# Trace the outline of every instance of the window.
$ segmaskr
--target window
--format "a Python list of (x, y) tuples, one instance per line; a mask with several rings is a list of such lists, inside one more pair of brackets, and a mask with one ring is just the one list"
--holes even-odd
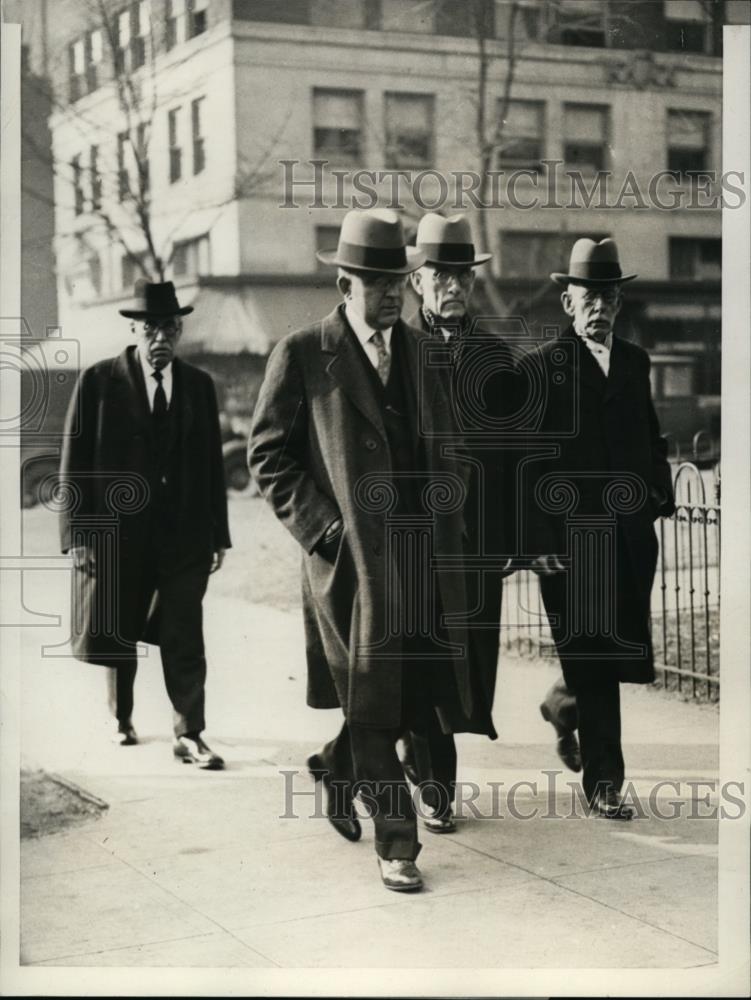
[(367, 4), (361, 0), (313, 0), (310, 11), (312, 24), (318, 26), (355, 29), (362, 29), (368, 27), (367, 14)]
[(82, 173), (81, 158), (79, 154), (71, 160), (72, 179), (74, 195), (74, 211), (75, 215), (81, 215), (84, 210), (85, 201), (84, 192), (82, 184)]
[(559, 0), (559, 5), (555, 8), (557, 36), (560, 43), (566, 45), (594, 47), (605, 47), (607, 35), (605, 21), (608, 9), (607, 0)]
[(102, 290), (102, 263), (100, 255), (95, 253), (88, 259), (88, 277), (93, 291), (96, 295), (100, 295)]
[(207, 0), (188, 0), (188, 15), (187, 34), (188, 38), (193, 38), (205, 32), (207, 28)]
[(335, 166), (345, 164), (353, 165), (359, 163), (362, 155), (362, 110), (363, 92), (358, 90), (334, 90), (315, 88), (313, 92), (314, 154), (317, 158), (330, 159)]
[(434, 3), (425, 3), (425, 0), (382, 0), (381, 16), (382, 20), (382, 29), (386, 31), (421, 33), (434, 33)]
[(311, 20), (311, 4), (310, 0), (254, 0), (233, 0), (233, 18), (240, 20), (244, 20), (293, 24), (309, 24)]
[(129, 196), (129, 177), (126, 162), (127, 149), (129, 137), (127, 132), (118, 133), (117, 142), (117, 171), (118, 199), (121, 203)]
[(565, 104), (564, 109), (564, 157), (567, 168), (574, 168), (583, 173), (598, 172), (606, 169), (608, 128), (608, 108), (602, 106), (579, 104)]
[[(440, 0), (435, 9), (435, 32), (440, 35), (467, 37), (476, 37), (477, 32), (475, 4), (466, 4), (466, 0)], [(492, 38), (495, 34), (495, 8), (493, 4), (484, 4), (479, 9), (485, 20), (481, 27), (483, 36)]]
[(508, 167), (539, 169), (540, 163), (544, 156), (544, 119), (545, 107), (544, 102), (519, 100), (509, 101), (507, 117), (502, 121), (502, 138), (499, 150), (499, 158), (501, 166)]
[(99, 168), (99, 147), (93, 144), (90, 148), (89, 165), (91, 200), (92, 211), (101, 208), (102, 186), (102, 180)]
[(136, 133), (136, 143), (135, 147), (136, 157), (136, 166), (139, 178), (139, 190), (144, 197), (148, 196), (150, 189), (150, 168), (148, 156), (148, 127), (145, 123), (141, 123), (137, 126)]
[[(315, 227), (315, 234), (316, 252), (334, 250), (337, 248), (340, 230), (340, 226), (322, 225)], [(323, 263), (316, 258), (318, 270), (325, 271), (329, 270), (328, 266)]]
[(663, 9), (665, 21), (666, 48), (673, 51), (704, 53), (711, 53), (711, 14), (706, 4), (700, 0), (664, 0)]
[(709, 135), (711, 118), (709, 113), (677, 110), (668, 110), (667, 134), (668, 138), (668, 170), (672, 171), (677, 181), (685, 180), (691, 172), (700, 172), (708, 169)]
[(168, 50), (178, 44), (202, 34), (208, 29), (208, 0), (167, 0), (165, 8), (165, 45)]
[(200, 173), (205, 168), (205, 141), (202, 131), (203, 108), (205, 100), (203, 96), (192, 101), (191, 108), (192, 147), (193, 159), (193, 175)]
[(180, 179), (182, 175), (182, 151), (178, 143), (179, 138), (178, 131), (178, 118), (180, 109), (176, 108), (168, 112), (169, 165), (169, 177), (170, 183), (174, 183)]
[(720, 280), (722, 263), (721, 238), (712, 238), (670, 237), (669, 243), (670, 279), (702, 281)]
[(142, 255), (134, 255), (124, 254), (121, 260), (121, 287), (125, 290), (131, 290), (135, 283), (136, 279), (145, 277), (147, 272), (144, 266), (146, 258)]
[(500, 233), (501, 271), (504, 277), (548, 280), (551, 272), (565, 270), (573, 243), (581, 235), (585, 235), (597, 241), (607, 237), (608, 233), (565, 234), (534, 231), (508, 231)]
[(210, 244), (208, 234), (199, 237), (175, 243), (172, 256), (172, 263), (173, 277), (178, 278), (210, 273)]
[(168, 50), (172, 48), (177, 44), (178, 38), (178, 21), (182, 16), (184, 12), (184, 0), (167, 0), (165, 10), (166, 14), (165, 25), (165, 45)]
[(150, 33), (150, 17), (148, 0), (136, 0), (120, 11), (117, 17), (115, 26), (117, 43), (115, 57), (115, 68), (118, 73), (135, 71), (144, 65), (146, 58), (146, 39)]
[(85, 67), (85, 41), (80, 39), (70, 45), (68, 49), (69, 67), (69, 98), (71, 102), (75, 102), (86, 92), (84, 75)]
[(386, 164), (390, 168), (401, 168), (424, 167), (432, 165), (434, 154), (433, 143), (434, 96), (422, 94), (386, 93), (385, 101)]

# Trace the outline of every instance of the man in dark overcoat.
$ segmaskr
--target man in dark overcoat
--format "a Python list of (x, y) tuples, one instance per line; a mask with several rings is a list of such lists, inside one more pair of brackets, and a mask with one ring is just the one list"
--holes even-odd
[[(502, 582), (517, 548), (514, 534), (515, 452), (507, 447), (516, 402), (513, 355), (502, 338), (480, 320), (474, 321), (469, 307), (478, 267), (490, 260), (492, 254), (475, 252), (470, 222), (463, 214), (447, 218), (430, 212), (421, 219), (416, 236), (416, 247), (426, 255), (425, 263), (409, 278), (421, 306), (408, 322), (445, 346), (450, 398), (471, 470), (465, 512), (467, 531), (466, 554), (473, 564), (466, 577), (469, 605), (473, 610), (469, 623), (474, 718), (454, 727), (497, 737), (491, 714), (496, 683), (499, 650)], [(442, 735), (431, 748), (415, 733), (405, 740), (405, 764), (408, 774), (425, 789), (423, 797), (435, 813), (425, 818), (425, 826), (433, 832), (442, 833), (456, 829), (451, 812), (456, 774), (456, 752), (453, 734)]]
[(337, 285), (344, 301), (324, 320), (284, 338), (271, 354), (255, 411), (249, 447), (249, 465), (264, 497), (303, 549), (302, 586), (308, 669), (308, 704), (319, 709), (341, 706), (346, 720), (340, 734), (307, 762), (312, 775), (327, 789), (327, 814), (338, 833), (355, 841), (361, 832), (353, 807), (353, 782), (369, 787), (366, 798), (375, 824), (376, 850), (383, 884), (393, 890), (418, 890), (423, 883), (415, 862), (419, 849), (415, 808), (396, 751), (396, 741), (407, 728), (428, 734), (449, 716), (472, 711), (466, 657), (466, 630), (459, 622), (467, 610), (461, 564), (465, 483), (462, 467), (441, 448), (441, 439), (454, 433), (442, 376), (420, 363), (423, 336), (400, 320), (407, 274), (422, 262), (422, 254), (406, 245), (401, 223), (395, 212), (377, 210), (349, 212), (343, 222), (337, 251), (318, 254), (321, 260), (339, 266)]
[(119, 311), (130, 320), (138, 341), (117, 357), (99, 362), (82, 373), (68, 411), (60, 472), (65, 501), (60, 523), (62, 551), (73, 555), (72, 648), (77, 659), (109, 667), (110, 700), (116, 723), (114, 742), (127, 746), (138, 742), (132, 719), (138, 641), (159, 645), (167, 692), (174, 710), (174, 756), (207, 770), (221, 769), (224, 761), (203, 741), (206, 664), (202, 625), (202, 601), (210, 573), (220, 567), (230, 542), (217, 402), (211, 376), (176, 357), (184, 317), (193, 307), (180, 307), (172, 282), (139, 282), (133, 307)]
[(523, 480), (528, 538), (567, 687), (575, 694), (585, 796), (595, 813), (613, 819), (630, 819), (634, 812), (619, 795), (624, 780), (619, 683), (649, 683), (655, 678), (650, 630), (650, 598), (659, 550), (653, 520), (675, 511), (666, 440), (661, 436), (651, 396), (649, 357), (644, 350), (614, 334), (614, 324), (622, 302), (622, 286), (637, 275), (622, 273), (614, 241), (581, 239), (574, 244), (568, 272), (551, 275), (563, 288), (562, 305), (572, 324), (558, 337), (546, 343), (528, 363), (536, 365), (543, 398), (537, 411)]

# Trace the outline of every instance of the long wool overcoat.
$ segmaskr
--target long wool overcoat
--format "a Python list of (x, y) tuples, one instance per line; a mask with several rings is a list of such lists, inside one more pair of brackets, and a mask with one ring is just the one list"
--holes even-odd
[(523, 475), (522, 515), (530, 554), (559, 554), (566, 566), (565, 572), (540, 577), (541, 591), (567, 684), (574, 690), (597, 683), (603, 676), (634, 683), (649, 683), (655, 678), (649, 625), (651, 592), (659, 549), (653, 523), (657, 516), (668, 516), (675, 510), (666, 441), (661, 435), (651, 396), (649, 356), (643, 349), (615, 335), (613, 339), (607, 378), (572, 326), (530, 358), (526, 368), (537, 373), (528, 382), (538, 400), (530, 409), (534, 423)]
[[(388, 541), (393, 464), (381, 409), (356, 340), (339, 307), (323, 320), (282, 340), (271, 354), (255, 412), (249, 447), (249, 466), (263, 494), (282, 523), (303, 547), (302, 588), (308, 671), (308, 704), (319, 709), (341, 706), (348, 721), (378, 728), (399, 727), (401, 716), (402, 646), (402, 610), (415, 594), (406, 593), (393, 546)], [(419, 343), (425, 336), (398, 320), (393, 333), (400, 337), (419, 412), (414, 435), (420, 435), (424, 465), (434, 489), (430, 525), (432, 553), (420, 557), (426, 576), (435, 587), (444, 616), (446, 646), (437, 650), (455, 679), (453, 705), (456, 714), (471, 712), (471, 696), (466, 659), (467, 633), (459, 621), (467, 613), (461, 562), (466, 471), (442, 446), (456, 436), (440, 375), (421, 366)], [(327, 528), (339, 516), (345, 526), (333, 564), (315, 550)]]
[[(77, 659), (112, 666), (133, 655), (135, 641), (149, 641), (150, 591), (143, 586), (155, 561), (155, 512), (151, 500), (159, 484), (153, 422), (136, 347), (129, 347), (119, 356), (99, 362), (82, 373), (68, 410), (61, 464), (62, 491), (60, 521), (62, 552), (83, 543), (96, 553), (95, 569), (74, 569), (72, 597), (72, 650)], [(230, 546), (224, 473), (216, 396), (212, 378), (205, 372), (177, 358), (173, 361), (173, 396), (179, 409), (172, 468), (178, 480), (171, 487), (170, 570), (209, 570), (213, 551)]]

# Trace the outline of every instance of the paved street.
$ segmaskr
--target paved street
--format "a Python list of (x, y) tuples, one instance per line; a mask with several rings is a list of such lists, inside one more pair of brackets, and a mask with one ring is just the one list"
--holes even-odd
[[(379, 881), (368, 820), (359, 844), (344, 842), (316, 812), (312, 784), (302, 771), (307, 754), (338, 728), (340, 715), (306, 709), (303, 637), (296, 595), (286, 593), (278, 565), (268, 601), (249, 561), (261, 538), (280, 565), (295, 566), (295, 548), (252, 500), (236, 498), (231, 510), (235, 546), (221, 574), (212, 581), (204, 607), (209, 665), (207, 738), (229, 763), (225, 773), (204, 773), (172, 761), (170, 739), (170, 710), (154, 651), (138, 670), (135, 722), (143, 743), (130, 749), (109, 744), (102, 669), (38, 653), (65, 640), (66, 625), (26, 629), (22, 683), (22, 751), (24, 764), (57, 773), (110, 804), (102, 820), (22, 845), (22, 960), (27, 964), (57, 966), (335, 967), (514, 968), (693, 968), (717, 963), (717, 825), (697, 801), (686, 781), (717, 778), (717, 710), (645, 689), (624, 688), (624, 744), (628, 775), (648, 815), (627, 825), (577, 816), (565, 771), (551, 792), (548, 771), (557, 767), (551, 728), (539, 717), (538, 702), (557, 673), (551, 664), (512, 658), (502, 663), (495, 713), (499, 742), (466, 735), (458, 739), (464, 815), (454, 836), (423, 834), (420, 861), (427, 889), (415, 897), (386, 892)], [(31, 611), (67, 615), (66, 573), (38, 569), (26, 577), (26, 604)], [(54, 553), (54, 524), (44, 511), (32, 511), (25, 524), (24, 549), (27, 554)], [(652, 796), (665, 816), (683, 810), (674, 819), (658, 819), (649, 805), (650, 790), (662, 779), (681, 782)]]

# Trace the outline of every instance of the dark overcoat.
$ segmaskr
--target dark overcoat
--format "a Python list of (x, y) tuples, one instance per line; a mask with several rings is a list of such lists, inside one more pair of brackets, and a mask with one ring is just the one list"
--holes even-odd
[[(397, 728), (401, 722), (402, 632), (395, 626), (406, 596), (393, 549), (386, 541), (394, 470), (381, 408), (359, 347), (340, 306), (319, 323), (285, 337), (271, 353), (256, 407), (249, 445), (249, 465), (264, 497), (303, 549), (302, 572), (303, 605), (308, 671), (308, 704), (319, 709), (341, 706), (348, 722), (380, 728)], [(445, 618), (445, 631), (449, 645), (441, 651), (455, 681), (454, 700), (465, 713), (472, 709), (466, 661), (467, 630), (458, 622), (466, 613), (464, 582), (456, 563), (461, 562), (465, 473), (460, 464), (444, 452), (443, 442), (454, 434), (445, 389), (439, 374), (426, 370), (419, 374), (421, 334), (399, 320), (393, 333), (401, 338), (410, 381), (416, 389), (418, 419), (414, 434), (422, 437), (423, 466), (436, 490), (431, 522), (433, 558), (442, 561), (433, 576)], [(334, 564), (315, 551), (328, 526), (339, 516), (345, 525)]]
[(566, 567), (565, 572), (540, 577), (540, 586), (567, 684), (575, 691), (607, 675), (626, 682), (647, 683), (655, 679), (649, 625), (651, 592), (659, 549), (653, 523), (657, 516), (668, 516), (675, 510), (666, 441), (661, 435), (651, 396), (649, 356), (643, 349), (615, 335), (613, 339), (607, 378), (572, 326), (528, 358), (527, 370), (538, 369), (530, 384), (536, 384), (539, 400), (530, 410), (534, 426), (522, 476), (524, 528), (529, 555), (558, 553)]
[[(140, 362), (133, 345), (116, 357), (99, 362), (82, 373), (68, 408), (61, 462), (60, 523), (62, 552), (83, 543), (96, 553), (96, 569), (74, 569), (72, 601), (72, 648), (77, 659), (109, 666), (133, 655), (135, 641), (149, 641), (148, 619), (150, 590), (143, 588), (155, 563), (155, 531), (162, 530), (156, 522), (153, 500), (158, 486), (154, 430)], [(173, 361), (173, 397), (179, 409), (173, 463), (177, 481), (170, 486), (169, 569), (204, 569), (208, 574), (214, 550), (230, 547), (224, 474), (216, 394), (210, 375), (178, 358)]]
[[(517, 553), (515, 530), (516, 470), (518, 453), (512, 445), (514, 415), (517, 409), (518, 383), (514, 356), (505, 341), (478, 318), (461, 334), (447, 370), (451, 406), (470, 467), (465, 517), (467, 528), (466, 554), (468, 558), (467, 587), (471, 612), (469, 623), (471, 657), (470, 663), (474, 703), (472, 724), (467, 728), (457, 719), (455, 729), (482, 732), (496, 739), (491, 715), (496, 685), (499, 653), (502, 579), (513, 571), (505, 566)], [(421, 308), (408, 322), (417, 328), (432, 333)]]

